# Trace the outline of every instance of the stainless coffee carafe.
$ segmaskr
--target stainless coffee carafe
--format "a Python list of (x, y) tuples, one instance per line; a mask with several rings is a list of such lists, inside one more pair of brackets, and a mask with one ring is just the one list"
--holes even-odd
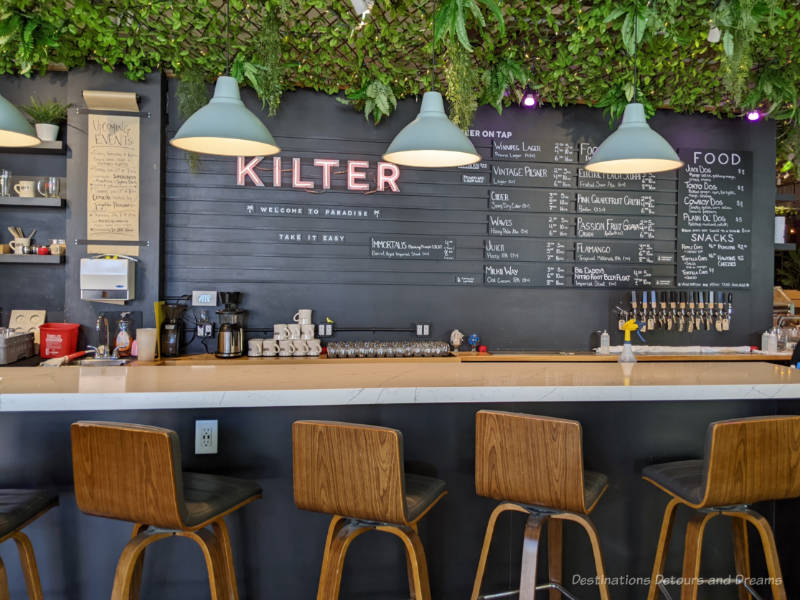
[(221, 292), (220, 297), (225, 306), (217, 312), (220, 326), (218, 331), (216, 356), (220, 358), (231, 358), (243, 356), (246, 347), (244, 325), (246, 312), (238, 308), (240, 296), (239, 292)]

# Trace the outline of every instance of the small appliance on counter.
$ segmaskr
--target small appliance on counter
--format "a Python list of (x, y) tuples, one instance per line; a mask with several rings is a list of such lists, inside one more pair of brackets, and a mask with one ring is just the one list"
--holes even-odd
[(175, 357), (180, 355), (183, 338), (184, 328), (183, 319), (186, 308), (184, 304), (164, 304), (164, 313), (165, 317), (161, 326), (160, 341), (160, 355), (163, 356)]
[(244, 331), (246, 312), (238, 307), (241, 297), (241, 292), (220, 292), (219, 295), (224, 307), (217, 311), (219, 322), (216, 356), (220, 358), (233, 358), (242, 356), (246, 347)]
[(7, 328), (0, 328), (0, 365), (5, 365), (13, 363), (20, 360), (34, 356), (34, 337), (33, 333), (20, 332)]

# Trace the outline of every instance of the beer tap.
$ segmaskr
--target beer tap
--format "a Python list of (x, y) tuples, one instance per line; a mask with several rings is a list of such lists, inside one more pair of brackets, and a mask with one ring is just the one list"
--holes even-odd
[(730, 327), (730, 323), (732, 318), (733, 306), (733, 296), (732, 292), (728, 292), (727, 299), (727, 308), (723, 323), (723, 331), (729, 331)]
[(648, 330), (654, 330), (660, 317), (658, 310), (658, 305), (656, 301), (656, 294), (655, 290), (650, 290), (650, 311), (648, 320), (647, 325)]
[(706, 310), (704, 316), (704, 326), (706, 331), (712, 331), (712, 324), (714, 304), (714, 296), (713, 291), (709, 290), (706, 294)]
[(698, 292), (697, 299), (697, 303), (696, 328), (698, 332), (704, 326), (705, 322), (705, 308), (704, 295), (702, 290)]
[(677, 319), (677, 309), (676, 292), (670, 290), (669, 295), (669, 311), (666, 318), (666, 327), (668, 331), (671, 331), (673, 328)]
[(648, 310), (647, 291), (643, 289), (642, 294), (642, 298), (640, 316), (639, 331), (643, 333), (648, 330), (647, 323), (648, 325)]
[(723, 299), (724, 297), (723, 292), (719, 291), (717, 294), (717, 299), (714, 322), (714, 327), (717, 332), (723, 332), (723, 327), (724, 306)]
[(681, 291), (679, 294), (679, 309), (678, 318), (678, 331), (683, 332), (686, 325), (686, 315), (687, 295), (685, 291)]
[[(638, 307), (637, 294), (635, 290), (631, 290), (631, 318), (638, 321), (639, 320), (638, 311)], [(623, 328), (624, 322), (619, 326), (620, 330), (624, 329)]]
[(690, 333), (694, 332), (696, 321), (696, 312), (695, 308), (696, 304), (696, 292), (690, 292), (688, 307), (689, 305), (688, 317), (687, 332)]

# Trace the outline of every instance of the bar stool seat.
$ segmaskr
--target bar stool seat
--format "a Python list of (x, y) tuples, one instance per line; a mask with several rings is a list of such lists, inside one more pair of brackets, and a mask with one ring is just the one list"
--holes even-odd
[[(0, 543), (10, 539), (15, 541), (19, 554), (28, 595), (31, 600), (40, 600), (43, 596), (34, 551), (30, 540), (21, 530), (51, 508), (57, 505), (59, 501), (57, 495), (46, 491), (21, 489), (0, 489)], [(0, 599), (9, 599), (9, 592), (5, 568), (2, 559), (0, 559)]]
[(19, 489), (1, 489), (0, 494), (0, 539), (4, 538), (17, 529), (21, 527), (48, 509), (58, 504), (58, 495), (46, 491)]
[(405, 473), (405, 497), (407, 508), (407, 516), (409, 521), (414, 521), (436, 502), (440, 499), (442, 495), (446, 490), (446, 482), (435, 478), (416, 474)]
[(261, 495), (262, 489), (257, 482), (224, 476), (189, 472), (183, 472), (183, 491), (186, 514), (185, 525), (190, 528), (206, 522), (212, 521), (230, 512), (243, 503)]
[(692, 503), (700, 503), (703, 497), (704, 487), (704, 461), (700, 458), (690, 460), (675, 461), (647, 466), (642, 471), (642, 477), (652, 482), (674, 496), (681, 497)]
[(739, 600), (746, 600), (750, 594), (757, 598), (749, 584), (751, 578), (748, 533), (748, 524), (755, 528), (761, 540), (774, 600), (787, 600), (773, 531), (767, 519), (749, 507), (752, 503), (800, 497), (800, 415), (743, 418), (712, 422), (707, 429), (705, 455), (703, 459), (675, 461), (648, 466), (641, 471), (643, 478), (671, 496), (664, 513), (647, 599), (656, 600), (660, 590), (665, 592), (662, 580), (677, 507), (681, 505), (694, 510), (685, 533), (681, 594), (681, 600), (697, 600), (699, 589), (702, 546), (705, 529), (709, 521), (718, 516), (731, 517)]
[(583, 474), (584, 496), (584, 504), (587, 508), (587, 513), (592, 511), (594, 507), (608, 487), (609, 480), (605, 474), (588, 470), (584, 470)]
[(204, 554), (212, 600), (239, 600), (231, 544), (224, 517), (261, 496), (261, 487), (255, 482), (217, 475), (182, 472), (179, 439), (175, 431), (158, 427), (121, 423), (82, 421), (71, 425), (73, 468), (76, 500), (79, 508), (84, 513), (134, 523), (131, 539), (123, 549), (116, 569), (111, 600), (134, 600), (139, 597), (144, 555), (147, 546), (159, 540), (174, 536), (185, 537), (195, 542)]

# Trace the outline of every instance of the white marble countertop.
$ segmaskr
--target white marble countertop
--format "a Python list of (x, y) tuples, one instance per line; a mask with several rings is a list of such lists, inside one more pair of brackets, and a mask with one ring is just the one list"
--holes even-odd
[(0, 371), (0, 412), (27, 411), (98, 410), (371, 404), (611, 401), (671, 401), (800, 398), (800, 370), (766, 363), (637, 363), (628, 376), (617, 363), (465, 363), (433, 359), (429, 362), (402, 359), (370, 363), (322, 361), (316, 363), (259, 365), (243, 363), (231, 364), (115, 367), (7, 368)]

